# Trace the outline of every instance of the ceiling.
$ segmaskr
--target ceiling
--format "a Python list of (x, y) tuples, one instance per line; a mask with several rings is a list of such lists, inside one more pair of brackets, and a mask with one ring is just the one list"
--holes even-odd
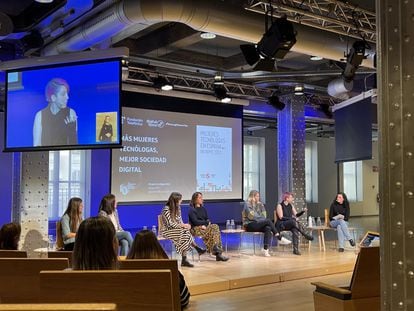
[[(284, 0), (272, 1), (273, 15), (277, 17), (283, 14), (294, 24), (297, 42), (283, 59), (276, 60), (272, 72), (255, 71), (253, 66), (248, 65), (240, 49), (240, 44), (257, 43), (265, 31), (265, 12), (270, 10), (269, 1), (203, 0), (150, 0), (55, 0), (49, 4), (42, 4), (32, 0), (0, 1), (0, 60), (4, 61), (18, 58), (122, 46), (128, 47), (130, 52), (128, 83), (151, 86), (153, 78), (159, 75), (164, 76), (179, 90), (196, 93), (211, 94), (215, 74), (222, 76), (228, 93), (233, 97), (264, 101), (273, 93), (280, 95), (291, 94), (298, 83), (304, 86), (308, 105), (333, 105), (337, 101), (326, 93), (327, 84), (342, 73), (344, 56), (355, 41), (363, 36), (371, 46), (370, 56), (375, 55), (375, 0), (341, 2), (336, 0)], [(371, 62), (365, 62), (355, 77), (354, 94), (373, 87), (375, 71)], [(217, 34), (214, 39), (202, 39), (199, 34), (210, 32)], [(321, 61), (310, 61), (310, 55), (325, 56)]]

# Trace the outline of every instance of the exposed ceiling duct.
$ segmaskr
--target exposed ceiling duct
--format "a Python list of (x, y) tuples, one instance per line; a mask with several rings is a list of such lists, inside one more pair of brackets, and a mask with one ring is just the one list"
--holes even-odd
[[(131, 34), (131, 28), (136, 32), (142, 30), (151, 25), (163, 22), (176, 22), (183, 23), (198, 31), (207, 32), (252, 43), (258, 42), (264, 33), (264, 21), (262, 16), (218, 0), (206, 0), (202, 1), (188, 0), (123, 0), (101, 13), (91, 20), (67, 33), (47, 46), (43, 51), (43, 55), (57, 54), (83, 50), (94, 46), (116, 36), (118, 41), (123, 39), (122, 32), (126, 37)], [(338, 35), (300, 25), (295, 25), (297, 43), (290, 50), (309, 55), (317, 55), (327, 59), (340, 60), (344, 57), (344, 53), (347, 49), (347, 42), (340, 39)], [(371, 54), (361, 65), (373, 69), (373, 60)], [(112, 38), (111, 44), (116, 43)]]

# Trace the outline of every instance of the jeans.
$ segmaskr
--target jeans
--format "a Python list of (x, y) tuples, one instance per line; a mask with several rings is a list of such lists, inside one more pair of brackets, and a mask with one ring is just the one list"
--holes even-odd
[(348, 228), (348, 222), (342, 219), (338, 219), (340, 220), (333, 220), (330, 222), (330, 226), (337, 229), (337, 233), (338, 239), (339, 248), (344, 248), (344, 241), (349, 241), (351, 238)]
[(250, 223), (246, 225), (246, 231), (251, 232), (263, 232), (264, 234), (264, 249), (268, 249), (269, 246), (273, 235), (274, 235), (278, 232), (277, 231), (273, 223), (273, 222), (268, 219), (264, 220), (261, 220), (253, 222)]
[(116, 236), (119, 242), (120, 248), (120, 256), (124, 256), (128, 255), (129, 249), (131, 247), (133, 240), (130, 232), (128, 231), (118, 231), (117, 233), (116, 231)]

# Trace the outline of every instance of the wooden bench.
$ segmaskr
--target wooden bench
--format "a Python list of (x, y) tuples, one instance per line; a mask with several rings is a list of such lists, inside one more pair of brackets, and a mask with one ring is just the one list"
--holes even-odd
[(0, 304), (0, 311), (44, 311), (42, 310), (49, 311), (116, 311), (117, 309), (115, 304), (109, 303), (98, 303), (94, 304), (84, 303), (85, 304), (78, 303), (72, 304), (61, 303), (57, 304)]
[(62, 251), (48, 251), (48, 258), (67, 258), (69, 262), (69, 265), (71, 268), (72, 264), (72, 251), (64, 251), (60, 250)]
[(40, 292), (39, 281), (39, 272), (43, 270), (62, 270), (69, 267), (68, 260), (61, 258), (52, 259), (46, 258), (0, 258), (0, 303), (27, 303), (38, 302), (38, 297)]
[(171, 271), (172, 283), (173, 298), (174, 302), (174, 308), (179, 311), (181, 307), (180, 295), (179, 280), (179, 276), (177, 260), (161, 259), (156, 260), (152, 259), (126, 259), (119, 262), (121, 270), (143, 270), (166, 269)]
[(40, 302), (45, 303), (60, 303), (64, 302), (71, 303), (116, 303), (118, 311), (152, 310), (177, 310), (174, 305), (174, 300), (172, 286), (172, 276), (170, 270), (104, 270), (82, 271), (67, 271), (42, 271), (40, 274)]
[(314, 293), (314, 303), (315, 311), (354, 311), (358, 310), (371, 311), (376, 311), (380, 310), (380, 264), (379, 247), (362, 247), (358, 255), (349, 287), (343, 288), (320, 282), (310, 283), (316, 286)]
[(27, 258), (27, 252), (22, 250), (0, 250), (0, 258)]

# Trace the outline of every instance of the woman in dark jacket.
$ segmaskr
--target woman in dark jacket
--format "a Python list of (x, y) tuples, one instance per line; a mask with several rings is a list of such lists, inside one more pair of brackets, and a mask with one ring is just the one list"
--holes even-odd
[(351, 246), (355, 246), (355, 241), (351, 238), (348, 227), (348, 221), (350, 214), (350, 210), (349, 203), (345, 194), (346, 193), (339, 192), (331, 205), (330, 210), (329, 216), (330, 222), (330, 226), (337, 229), (337, 233), (339, 246), (339, 252), (344, 252), (344, 241), (348, 240)]

